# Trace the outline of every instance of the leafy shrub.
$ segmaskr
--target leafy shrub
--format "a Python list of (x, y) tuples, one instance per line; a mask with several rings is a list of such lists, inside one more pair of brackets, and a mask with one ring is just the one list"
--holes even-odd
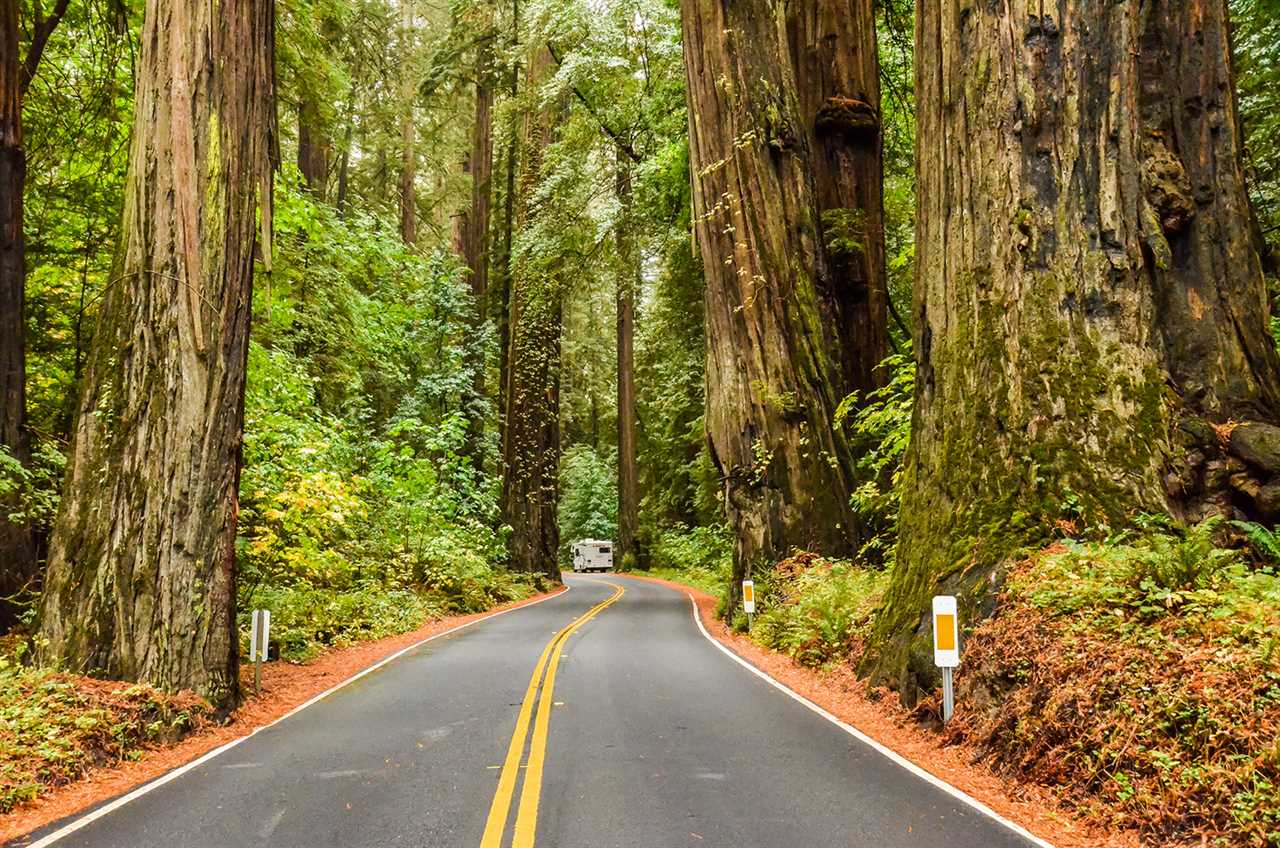
[(730, 583), (732, 571), (732, 543), (727, 526), (721, 525), (690, 527), (678, 525), (658, 533), (650, 549), (650, 574), (690, 585), (712, 594), (721, 594)]
[(836, 422), (844, 422), (855, 442), (865, 447), (858, 464), (863, 479), (852, 495), (851, 502), (856, 512), (866, 521), (871, 533), (857, 555), (859, 559), (871, 563), (892, 565), (897, 539), (898, 516), (900, 507), (900, 481), (902, 464), (910, 438), (915, 379), (914, 360), (909, 347), (904, 352), (889, 356), (878, 367), (889, 375), (887, 384), (863, 397), (856, 392), (843, 400), (836, 412)]
[(841, 561), (832, 562), (813, 554), (801, 553), (778, 564), (769, 577), (766, 589), (758, 590), (759, 608), (751, 638), (763, 646), (786, 653), (802, 664), (811, 667), (822, 667), (860, 653), (875, 609), (887, 584), (886, 573)]
[(1236, 552), (1214, 546), (1215, 520), (1181, 532), (1162, 522), (1144, 521), (1141, 532), (1101, 542), (1065, 541), (1021, 564), (1010, 573), (995, 617), (979, 625), (968, 639), (960, 679), (962, 709), (947, 731), (992, 753), (995, 764), (1028, 780), (1067, 789), (1088, 814), (1110, 823), (1140, 829), (1156, 844), (1280, 845), (1280, 762), (1275, 741), (1280, 733), (1280, 579), (1271, 568), (1250, 569)]
[(150, 745), (172, 743), (203, 724), (211, 711), (206, 702), (190, 694), (166, 694), (147, 686), (74, 677), (48, 668), (23, 667), (10, 657), (0, 658), (0, 809), (1, 814), (35, 798), (48, 788), (73, 782), (94, 767), (135, 758)]

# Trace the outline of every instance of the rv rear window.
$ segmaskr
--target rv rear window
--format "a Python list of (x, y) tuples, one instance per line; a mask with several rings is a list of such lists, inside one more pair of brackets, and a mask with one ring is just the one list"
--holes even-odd
[(610, 553), (612, 549), (608, 546), (601, 546), (599, 549), (599, 553)]

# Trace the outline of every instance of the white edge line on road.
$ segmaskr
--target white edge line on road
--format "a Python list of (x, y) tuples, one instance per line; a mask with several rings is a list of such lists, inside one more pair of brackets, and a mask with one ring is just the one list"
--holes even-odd
[(25, 848), (46, 848), (99, 819), (237, 746), (258, 733), (274, 726), (324, 699), (335, 692), (427, 643), (505, 614), (529, 607), (560, 596), (571, 589), (564, 583), (564, 590), (530, 602), (491, 613), (420, 640), (388, 656), (316, 695), (278, 718), (216, 748), (207, 752), (196, 759), (165, 773), (107, 804), (72, 821), (52, 833), (29, 845)]
[(728, 657), (771, 685), (906, 770), (1017, 834), (1040, 848), (1056, 848), (1052, 844), (1036, 836), (1020, 825), (1004, 817), (983, 803), (927, 771), (791, 689), (738, 655), (711, 635), (702, 623), (697, 604), (693, 594), (687, 593), (691, 603), (694, 621), (704, 637)]

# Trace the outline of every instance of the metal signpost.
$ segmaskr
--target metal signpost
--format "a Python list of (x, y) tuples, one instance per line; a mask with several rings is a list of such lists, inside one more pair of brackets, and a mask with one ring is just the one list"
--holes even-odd
[(261, 687), (261, 664), (267, 660), (269, 640), (270, 618), (270, 610), (253, 610), (250, 652), (250, 661), (254, 663), (254, 693), (259, 695)]
[(742, 584), (743, 607), (748, 619), (748, 630), (751, 631), (755, 609), (754, 584), (752, 580), (744, 580)]
[(954, 709), (953, 671), (960, 663), (958, 615), (956, 598), (952, 596), (935, 596), (932, 600), (934, 655), (935, 665), (941, 669), (943, 681), (943, 723), (950, 721)]

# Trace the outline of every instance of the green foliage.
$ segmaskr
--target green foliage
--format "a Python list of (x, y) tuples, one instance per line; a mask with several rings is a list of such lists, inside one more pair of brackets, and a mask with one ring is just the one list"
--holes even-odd
[(17, 509), (6, 516), (10, 522), (28, 524), (40, 531), (47, 531), (56, 516), (65, 461), (63, 454), (49, 441), (37, 441), (30, 464), (25, 467), (15, 459), (5, 446), (0, 445), (0, 498), (8, 499), (15, 492)]
[(986, 709), (961, 712), (949, 731), (980, 746), (1028, 780), (1056, 785), (1098, 819), (1140, 830), (1161, 844), (1280, 845), (1280, 761), (1276, 756), (1276, 728), (1280, 726), (1280, 577), (1271, 567), (1250, 568), (1236, 551), (1217, 547), (1212, 540), (1223, 528), (1218, 520), (1175, 531), (1165, 521), (1145, 520), (1136, 531), (1105, 541), (1061, 543), (1016, 566), (1009, 575), (995, 618), (979, 625), (967, 641), (960, 689), (990, 696)]
[(573, 542), (583, 539), (614, 540), (617, 535), (617, 501), (616, 456), (612, 453), (602, 456), (586, 445), (575, 445), (567, 450), (562, 461), (560, 473), (561, 496), (558, 517), (562, 544), (561, 551), (562, 561), (568, 563)]
[(728, 527), (724, 525), (690, 527), (679, 525), (662, 530), (653, 540), (650, 551), (651, 567), (649, 574), (687, 584), (712, 594), (721, 594), (730, 582), (732, 571), (732, 541)]
[(897, 539), (902, 464), (910, 438), (915, 381), (915, 364), (909, 348), (906, 352), (887, 357), (879, 367), (890, 375), (885, 386), (870, 393), (864, 400), (856, 393), (846, 398), (837, 409), (836, 422), (843, 422), (855, 442), (867, 446), (858, 462), (865, 481), (852, 494), (852, 506), (864, 519), (872, 532), (859, 551), (859, 558), (870, 563), (892, 565)]
[(51, 669), (24, 667), (16, 657), (0, 657), (0, 798), (0, 813), (7, 813), (51, 788), (76, 780), (93, 768), (136, 758), (150, 745), (173, 742), (200, 725), (211, 711), (206, 703), (190, 695), (168, 695), (148, 686), (94, 681), (66, 675)]
[(817, 668), (844, 661), (859, 654), (869, 631), (873, 615), (888, 581), (885, 573), (841, 561), (832, 562), (809, 554), (800, 554), (779, 564), (767, 580), (767, 586), (757, 588), (758, 609), (751, 637), (763, 646), (784, 652), (804, 665)]
[(1232, 525), (1244, 533), (1246, 539), (1254, 553), (1261, 561), (1272, 567), (1280, 567), (1280, 533), (1275, 529), (1253, 522), (1232, 521)]

